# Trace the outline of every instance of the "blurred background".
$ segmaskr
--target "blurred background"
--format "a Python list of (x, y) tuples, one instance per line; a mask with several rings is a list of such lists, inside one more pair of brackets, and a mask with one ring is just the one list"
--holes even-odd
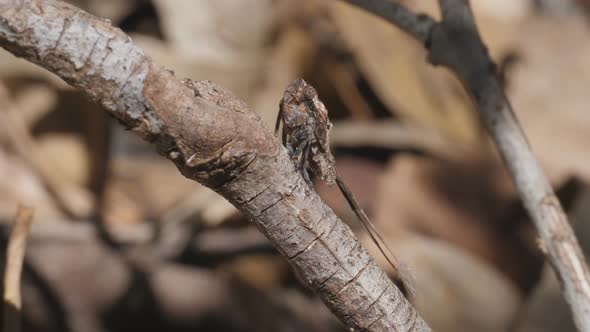
[[(410, 299), (435, 331), (575, 331), (555, 278), (542, 259), (534, 230), (499, 159), (462, 87), (447, 71), (427, 65), (422, 46), (387, 23), (339, 1), (317, 0), (80, 0), (70, 2), (119, 26), (158, 63), (174, 71), (178, 77), (218, 82), (247, 102), (272, 129), (285, 86), (302, 76), (318, 90), (334, 124), (331, 141), (340, 173), (398, 256), (409, 267), (416, 281), (416, 294)], [(35, 214), (23, 275), (25, 331), (346, 331), (313, 294), (301, 286), (287, 264), (260, 233), (219, 195), (182, 177), (173, 165), (55, 76), (0, 49), (0, 224), (3, 248), (18, 203), (34, 206)], [(568, 0), (471, 0), (483, 39), (497, 63), (501, 80), (535, 151), (566, 208), (583, 247), (590, 250), (590, 120), (588, 87), (590, 83), (589, 2)], [(386, 271), (393, 273), (363, 232), (339, 192), (320, 183), (316, 187), (326, 202), (353, 228)], [(436, 1), (402, 1), (414, 10), (437, 16)]]

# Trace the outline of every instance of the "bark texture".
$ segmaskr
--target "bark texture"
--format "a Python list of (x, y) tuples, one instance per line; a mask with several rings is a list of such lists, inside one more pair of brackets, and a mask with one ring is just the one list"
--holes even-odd
[(286, 151), (259, 119), (243, 102), (221, 87), (208, 81), (182, 81), (175, 78), (172, 72), (156, 65), (120, 30), (112, 27), (108, 21), (99, 19), (70, 5), (55, 0), (0, 0), (0, 45), (14, 54), (45, 67), (85, 93), (126, 127), (155, 145), (158, 152), (172, 160), (183, 175), (216, 190), (249, 217), (287, 259), (304, 282), (317, 292), (332, 311), (351, 328), (373, 331), (431, 331), (426, 324), (383, 271), (381, 271), (347, 226), (339, 220), (295, 170)]

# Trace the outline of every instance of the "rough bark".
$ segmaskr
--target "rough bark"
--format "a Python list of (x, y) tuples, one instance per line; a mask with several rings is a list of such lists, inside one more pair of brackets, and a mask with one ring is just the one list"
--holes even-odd
[(509, 102), (497, 78), (495, 65), (481, 39), (467, 0), (439, 0), (443, 21), (437, 22), (424, 16), (413, 14), (396, 1), (376, 0), (345, 0), (383, 18), (407, 32), (423, 43), (429, 51), (428, 60), (434, 65), (446, 67), (458, 77), (471, 96), (512, 177), (520, 196), (538, 231), (542, 250), (558, 277), (566, 300), (571, 307), (577, 327), (582, 331), (590, 331), (590, 277), (584, 256), (560, 203), (532, 151)]
[(51, 0), (0, 0), (0, 45), (16, 55), (45, 67), (85, 93), (125, 126), (156, 146), (157, 151), (172, 160), (183, 175), (216, 190), (247, 216), (271, 241), (290, 263), (304, 282), (317, 292), (330, 309), (351, 328), (374, 331), (426, 331), (430, 329), (383, 271), (381, 271), (347, 226), (339, 220), (295, 170), (286, 151), (250, 109), (240, 100), (218, 85), (205, 81), (179, 81), (173, 74), (154, 63), (121, 31), (112, 27), (108, 21), (99, 19), (65, 3)]

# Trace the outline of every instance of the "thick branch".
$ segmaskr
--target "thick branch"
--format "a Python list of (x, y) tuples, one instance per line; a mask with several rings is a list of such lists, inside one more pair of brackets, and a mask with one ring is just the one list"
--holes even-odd
[(348, 326), (361, 330), (380, 331), (430, 331), (428, 327), (387, 276), (377, 266), (346, 225), (339, 220), (295, 170), (287, 153), (254, 113), (240, 100), (219, 86), (207, 81), (178, 81), (172, 73), (156, 65), (121, 31), (112, 27), (107, 21), (100, 20), (70, 5), (52, 0), (0, 0), (0, 45), (12, 52), (52, 71), (99, 103), (124, 125), (155, 145), (158, 151), (172, 160), (184, 175), (216, 190), (250, 218), (290, 262), (298, 274)]
[[(439, 0), (443, 21), (434, 25), (428, 38), (416, 37), (421, 41), (426, 40), (425, 46), (429, 48), (429, 59), (432, 64), (446, 67), (458, 77), (472, 97), (481, 115), (484, 122), (511, 174), (522, 199), (537, 228), (545, 254), (560, 279), (565, 297), (572, 309), (574, 318), (578, 328), (583, 331), (590, 331), (590, 277), (584, 257), (566, 216), (547, 179), (532, 151), (496, 76), (495, 67), (480, 37), (470, 8), (467, 0)], [(371, 11), (378, 16), (386, 16), (381, 12), (374, 12), (380, 8), (373, 2), (382, 2), (384, 7), (391, 2), (384, 0), (347, 0)], [(388, 20), (402, 29), (408, 31), (407, 19), (387, 16)]]

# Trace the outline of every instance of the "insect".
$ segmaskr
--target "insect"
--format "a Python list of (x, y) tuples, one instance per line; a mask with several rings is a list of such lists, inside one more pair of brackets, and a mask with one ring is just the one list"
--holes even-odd
[(413, 283), (408, 272), (402, 269), (395, 256), (351, 192), (336, 171), (335, 159), (330, 151), (329, 142), (329, 136), (332, 125), (329, 119), (327, 109), (320, 100), (315, 89), (302, 79), (297, 79), (287, 87), (279, 106), (279, 111), (275, 127), (275, 136), (278, 136), (280, 124), (283, 123), (282, 140), (289, 152), (294, 163), (310, 186), (311, 182), (308, 170), (325, 182), (330, 186), (337, 185), (351, 208), (375, 244), (390, 264), (398, 274), (404, 288), (413, 294)]

